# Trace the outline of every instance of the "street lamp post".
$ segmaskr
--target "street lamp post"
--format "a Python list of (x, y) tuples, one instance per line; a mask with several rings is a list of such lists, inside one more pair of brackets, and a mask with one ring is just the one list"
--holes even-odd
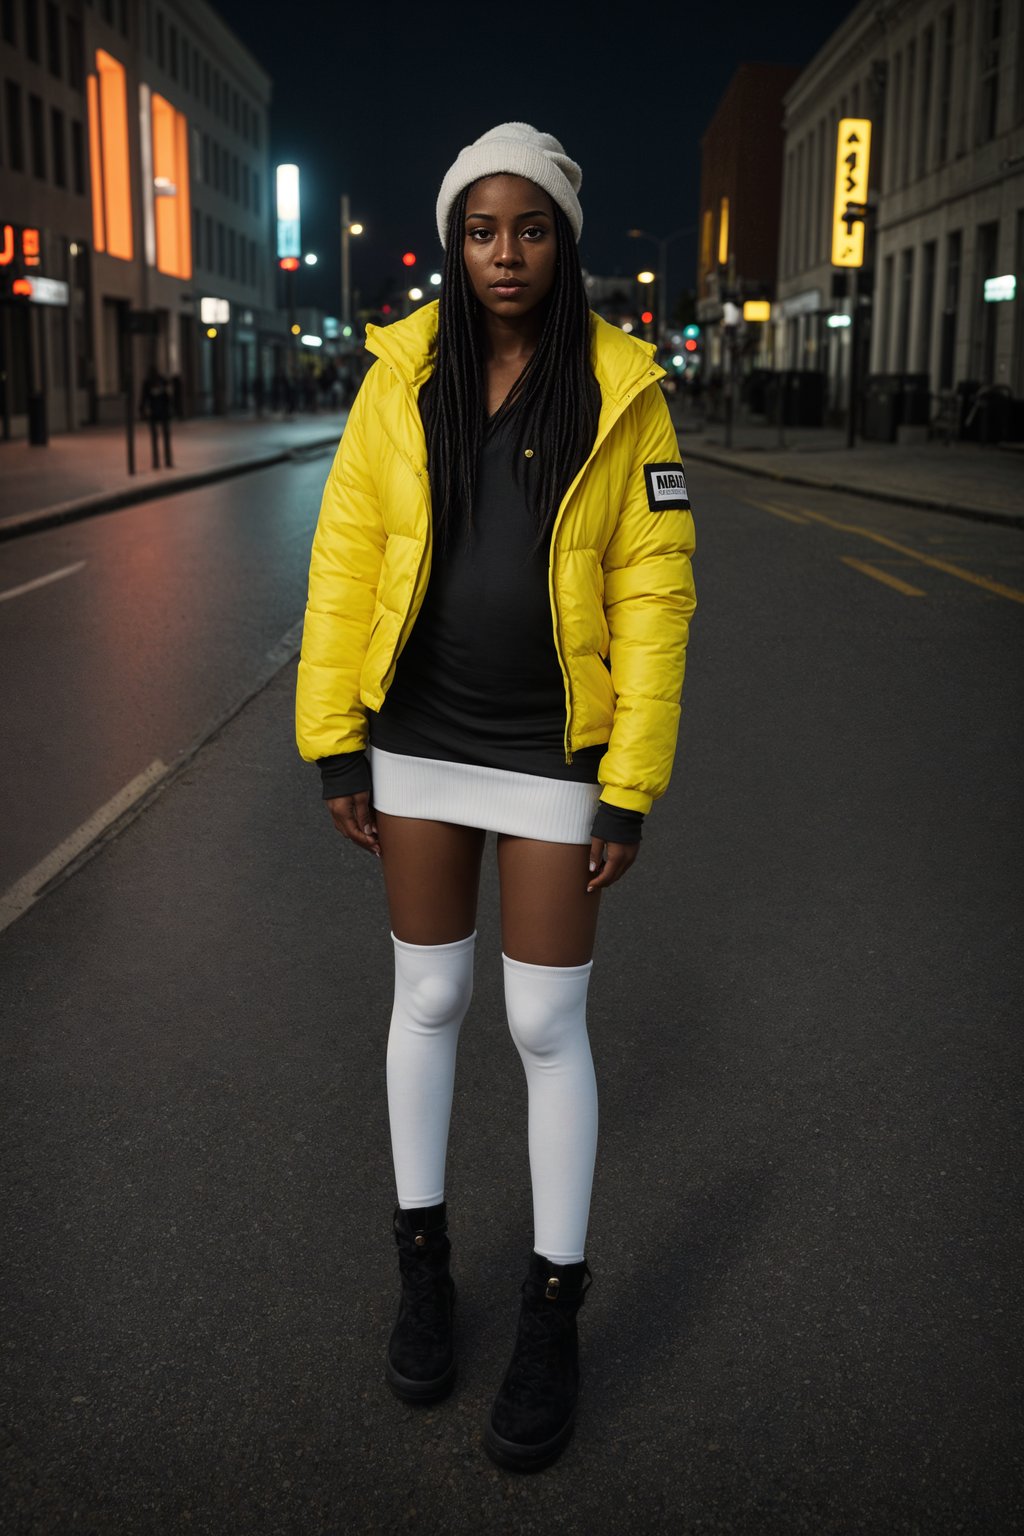
[(342, 193), (341, 200), (341, 325), (343, 335), (347, 326), (351, 335), (351, 301), (350, 256), (349, 242), (352, 235), (359, 236), (363, 231), (363, 225), (351, 221), (349, 196)]
[(657, 329), (659, 346), (664, 346), (667, 333), (667, 252), (670, 244), (685, 235), (693, 233), (696, 226), (689, 226), (678, 230), (665, 237), (659, 237), (640, 229), (631, 229), (627, 231), (627, 237), (647, 239), (656, 245), (658, 249), (657, 288), (658, 292), (658, 312)]

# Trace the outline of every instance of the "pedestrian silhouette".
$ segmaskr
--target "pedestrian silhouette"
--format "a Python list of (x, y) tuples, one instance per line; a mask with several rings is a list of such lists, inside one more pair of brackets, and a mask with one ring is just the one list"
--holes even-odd
[(170, 384), (154, 364), (149, 370), (143, 385), (140, 406), (140, 415), (149, 422), (151, 436), (152, 464), (153, 469), (159, 469), (159, 435), (163, 436), (164, 459), (165, 467), (172, 468), (171, 447), (171, 429), (172, 395)]

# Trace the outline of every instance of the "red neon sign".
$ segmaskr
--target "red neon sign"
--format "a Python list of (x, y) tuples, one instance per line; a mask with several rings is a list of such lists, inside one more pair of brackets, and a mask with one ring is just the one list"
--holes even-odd
[(38, 266), (40, 262), (40, 234), (38, 228), (25, 228), (22, 232), (22, 253), (26, 266)]
[(294, 271), (298, 269), (300, 265), (300, 260), (296, 257), (285, 257), (280, 259), (279, 264), (282, 270), (289, 271)]
[(31, 280), (24, 278), (16, 278), (12, 284), (12, 293), (17, 296), (31, 297), (33, 290)]
[(3, 227), (3, 242), (0, 248), (0, 266), (8, 265), (13, 261), (15, 247), (13, 226), (6, 223)]

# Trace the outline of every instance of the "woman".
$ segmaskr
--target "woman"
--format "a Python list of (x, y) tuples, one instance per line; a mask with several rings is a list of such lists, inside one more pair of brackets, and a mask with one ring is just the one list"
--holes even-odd
[(578, 1386), (576, 1315), (590, 1279), (584, 1248), (596, 1146), (597, 1102), (585, 1009), (601, 892), (625, 875), (637, 856), (644, 813), (666, 787), (674, 753), (688, 624), (695, 605), (689, 564), (694, 536), (682, 468), (651, 348), (589, 313), (578, 255), (581, 171), (552, 136), (508, 122), (463, 149), (441, 184), (436, 221), (446, 256), (440, 300), (385, 328), (368, 327), (367, 348), (378, 357), (357, 396), (327, 483), (312, 555), (297, 701), (299, 751), (321, 768), (324, 795), (338, 831), (382, 861), (395, 950), (395, 997), (386, 1059), (389, 1113), (398, 1198), (394, 1224), (403, 1294), (387, 1357), (387, 1381), (404, 1401), (430, 1402), (450, 1390), (455, 1372), (444, 1172), (458, 1033), (471, 998), (477, 892), (486, 831), (496, 831), (507, 1015), (527, 1077), (534, 1234), (513, 1356), (484, 1433), (486, 1449), (500, 1465), (532, 1471), (555, 1460), (572, 1433)]

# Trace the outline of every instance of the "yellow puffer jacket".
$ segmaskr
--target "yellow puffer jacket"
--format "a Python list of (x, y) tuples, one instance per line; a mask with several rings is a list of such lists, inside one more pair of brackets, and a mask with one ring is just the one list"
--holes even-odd
[[(591, 315), (592, 362), (603, 400), (593, 450), (560, 503), (552, 534), (549, 575), (554, 641), (566, 689), (565, 753), (608, 741), (599, 772), (605, 802), (644, 813), (668, 785), (675, 747), (689, 622), (695, 606), (690, 560), (695, 540), (675, 434), (658, 381), (664, 371), (652, 362), (654, 348)], [(377, 356), (356, 397), (325, 487), (312, 553), (296, 702), (297, 741), (307, 762), (366, 746), (366, 709), (380, 710), (427, 590), (431, 566), (431, 512), (425, 436), (416, 402), (419, 389), (431, 373), (437, 324), (436, 302), (391, 325), (367, 328), (367, 348)]]

